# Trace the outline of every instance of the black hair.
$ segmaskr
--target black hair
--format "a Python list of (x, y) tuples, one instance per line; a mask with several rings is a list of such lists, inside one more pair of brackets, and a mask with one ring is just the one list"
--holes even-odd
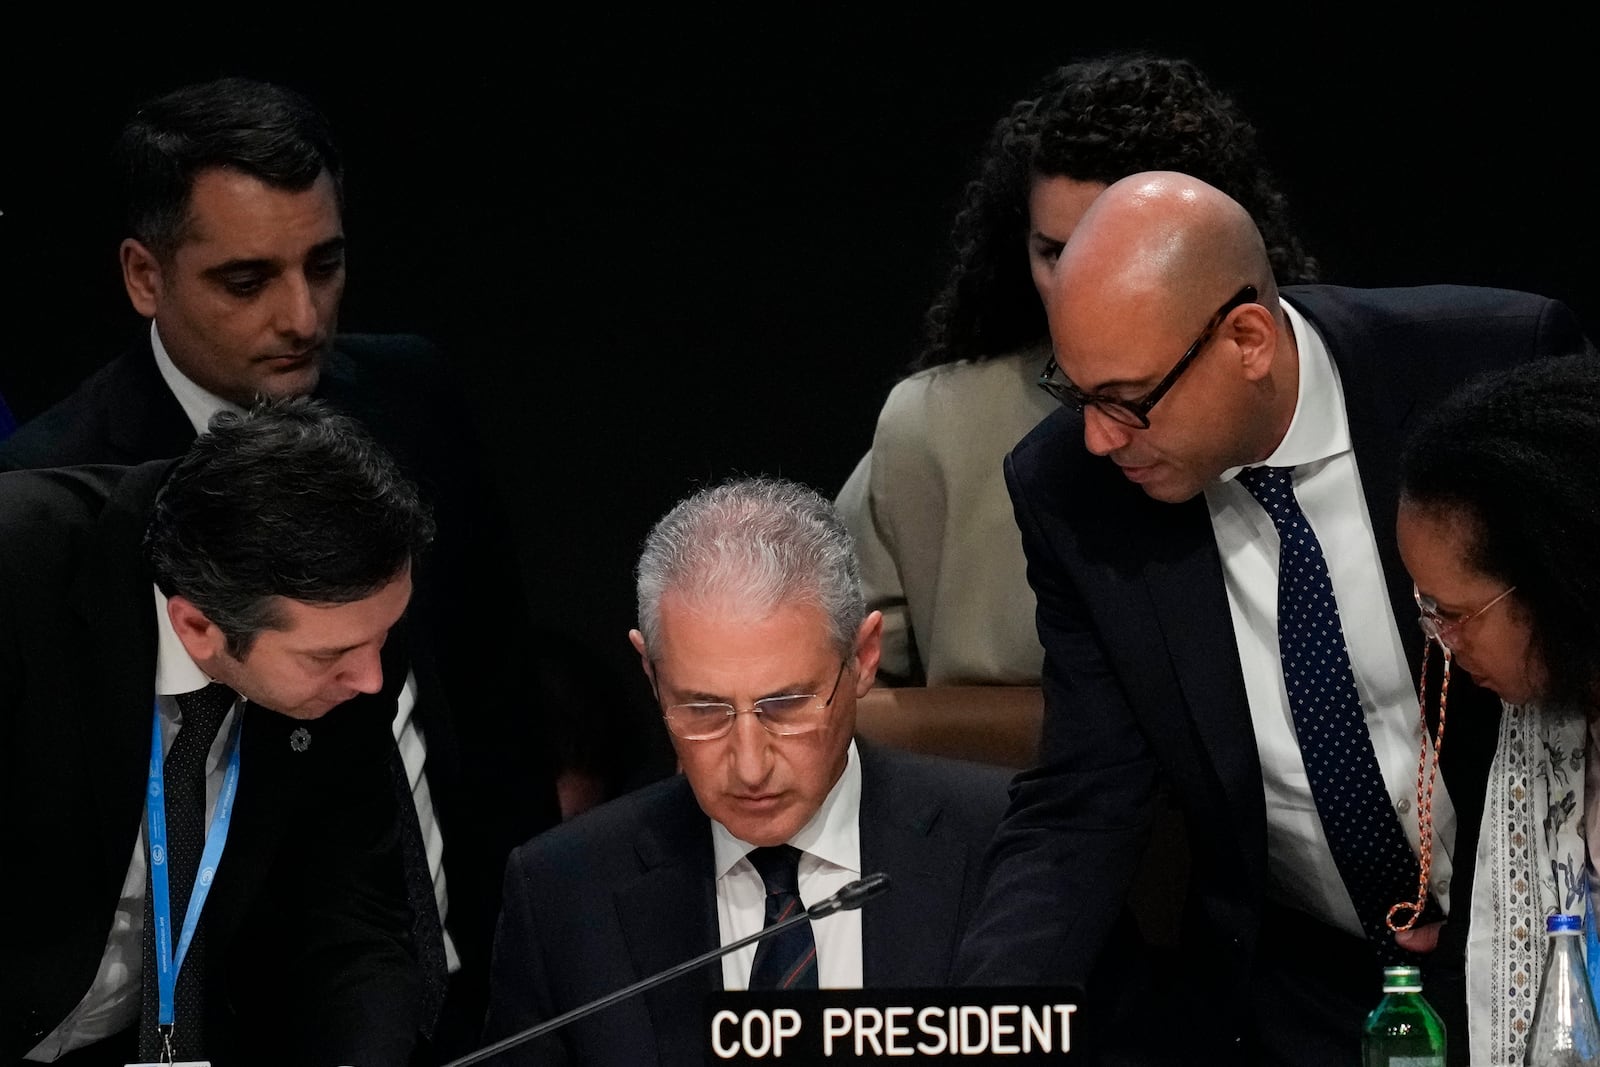
[(294, 192), (308, 189), (325, 170), (332, 178), (341, 210), (343, 205), (343, 167), (327, 118), (304, 95), (284, 87), (237, 76), (185, 86), (142, 104), (122, 129), (115, 150), (116, 169), (124, 182), (128, 231), (160, 258), (168, 260), (183, 240), (191, 191), (198, 174), (212, 168), (238, 170), (276, 188)]
[(926, 341), (913, 369), (1000, 356), (1040, 341), (1047, 335), (1046, 316), (1031, 277), (1025, 241), (1029, 223), (1029, 194), (1035, 178), (1064, 176), (1080, 181), (1109, 183), (1146, 170), (1178, 170), (1215, 186), (1241, 204), (1260, 228), (1279, 285), (1317, 281), (1318, 268), (1290, 227), (1288, 203), (1257, 148), (1255, 130), (1229, 97), (1217, 90), (1191, 61), (1124, 51), (1061, 66), (1041, 82), (1034, 96), (1018, 102), (995, 126), (952, 228), (956, 259), (926, 318)]
[(1471, 545), (1468, 566), (1517, 590), (1513, 596), (1530, 621), (1533, 652), (1545, 668), (1549, 697), (1593, 707), (1600, 696), (1600, 532), (1600, 359), (1586, 354), (1533, 361), (1469, 383), (1440, 404), (1412, 433), (1402, 454), (1402, 498), (1413, 506), (1464, 518)]
[(274, 609), (275, 596), (324, 606), (351, 603), (379, 591), (417, 559), (433, 537), (434, 523), (416, 488), (358, 423), (314, 399), (262, 401), (247, 415), (219, 413), (170, 472), (158, 493), (143, 543), (146, 560), (162, 593), (187, 597), (227, 637), (229, 653), (242, 658), (261, 629), (282, 625)]

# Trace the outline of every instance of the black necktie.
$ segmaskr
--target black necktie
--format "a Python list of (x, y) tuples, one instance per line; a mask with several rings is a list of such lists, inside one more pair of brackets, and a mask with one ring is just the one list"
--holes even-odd
[[(1392, 904), (1413, 899), (1418, 879), (1418, 861), (1389, 798), (1365, 720), (1326, 562), (1319, 542), (1293, 492), (1291, 468), (1257, 467), (1240, 472), (1238, 478), (1271, 518), (1279, 534), (1278, 641), (1284, 679), (1297, 737), (1313, 798), (1338, 869), (1368, 937), (1386, 961), (1403, 962), (1384, 921)], [(1438, 917), (1437, 907), (1431, 903), (1423, 918)]]
[[(759, 943), (752, 966), (748, 988), (752, 990), (790, 989), (818, 989), (816, 946), (810, 922), (802, 922)], [(747, 856), (761, 876), (766, 888), (764, 926), (771, 926), (805, 910), (798, 892), (798, 870), (799, 850), (788, 844), (754, 849)]]
[(400, 753), (397, 748), (390, 760), (399, 821), (407, 897), (412, 913), (412, 932), (423, 980), (422, 1033), (431, 1040), (445, 997), (448, 978), (447, 963), (433, 882), (412, 788)]
[[(167, 846), (168, 892), (172, 947), (175, 952), (205, 842), (206, 761), (222, 721), (237, 695), (222, 683), (211, 683), (204, 688), (175, 697), (181, 716), (180, 728), (163, 760)], [(174, 992), (173, 1052), (178, 1059), (203, 1058), (204, 1014), (205, 925), (202, 919), (192, 936)], [(158, 1059), (163, 1049), (158, 1029), (159, 1012), (153, 910), (153, 878), (147, 877), (143, 947), (143, 973), (140, 1055), (148, 1061)]]

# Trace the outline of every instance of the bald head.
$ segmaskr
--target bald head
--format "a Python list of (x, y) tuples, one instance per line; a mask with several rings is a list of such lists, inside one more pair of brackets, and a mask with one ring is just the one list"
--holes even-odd
[(1192, 301), (1204, 315), (1244, 284), (1256, 285), (1261, 301), (1276, 302), (1272, 273), (1263, 241), (1250, 215), (1235, 200), (1203, 181), (1176, 172), (1147, 172), (1130, 176), (1109, 186), (1088, 209), (1060, 259), (1052, 301), (1067, 295), (1089, 300), (1158, 296), (1175, 310)]
[[(1172, 501), (1188, 500), (1228, 468), (1261, 460), (1277, 445), (1292, 418), (1298, 379), (1292, 334), (1283, 315), (1264, 243), (1248, 212), (1219, 189), (1185, 174), (1146, 171), (1111, 184), (1089, 207), (1062, 252), (1045, 302), (1058, 363), (1064, 376), (1082, 392), (1132, 402), (1134, 406), (1178, 371), (1147, 415), (1149, 427), (1120, 425), (1103, 405), (1091, 405), (1085, 413), (1085, 444), (1091, 451), (1111, 458), (1152, 497)], [(1255, 290), (1254, 298), (1239, 297), (1247, 285)]]

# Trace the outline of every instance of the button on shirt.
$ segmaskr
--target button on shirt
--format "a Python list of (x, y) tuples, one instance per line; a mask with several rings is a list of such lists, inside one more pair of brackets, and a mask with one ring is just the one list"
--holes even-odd
[[(1336, 368), (1320, 335), (1288, 302), (1281, 302), (1294, 333), (1299, 357), (1299, 387), (1295, 414), (1281, 443), (1264, 465), (1294, 467), (1294, 492), (1324, 549), (1360, 698), (1385, 786), (1414, 850), (1420, 828), (1414, 811), (1417, 759), (1422, 739), (1415, 688), (1396, 624), (1350, 438), (1345, 403)], [(1356, 936), (1363, 936), (1361, 925), (1338, 872), (1310, 790), (1285, 689), (1277, 638), (1278, 536), (1272, 522), (1237, 479), (1236, 468), (1204, 492), (1218, 546), (1253, 726), (1263, 771), (1268, 827), (1269, 895)], [(1456, 816), (1442, 778), (1434, 790), (1433, 890), (1447, 913)]]
[[(800, 850), (798, 882), (801, 901), (810, 907), (861, 877), (859, 812), (861, 791), (861, 769), (854, 741), (849, 744), (845, 768), (815, 815), (787, 842)], [(723, 946), (762, 930), (765, 922), (765, 884), (746, 856), (755, 846), (737, 838), (713, 819), (712, 825), (720, 942)], [(860, 988), (864, 979), (860, 908), (835, 913), (812, 924), (817, 950), (819, 988)], [(746, 990), (757, 946), (752, 944), (722, 958), (723, 987), (727, 990)]]

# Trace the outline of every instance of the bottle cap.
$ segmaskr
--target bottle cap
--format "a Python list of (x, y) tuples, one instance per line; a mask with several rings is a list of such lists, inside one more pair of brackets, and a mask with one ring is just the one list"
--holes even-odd
[(1418, 992), (1423, 988), (1420, 968), (1413, 966), (1390, 966), (1384, 968), (1383, 989), (1384, 993), (1395, 992)]
[(1565, 914), (1557, 914), (1547, 917), (1546, 923), (1547, 933), (1574, 933), (1581, 932), (1583, 928), (1582, 916)]

